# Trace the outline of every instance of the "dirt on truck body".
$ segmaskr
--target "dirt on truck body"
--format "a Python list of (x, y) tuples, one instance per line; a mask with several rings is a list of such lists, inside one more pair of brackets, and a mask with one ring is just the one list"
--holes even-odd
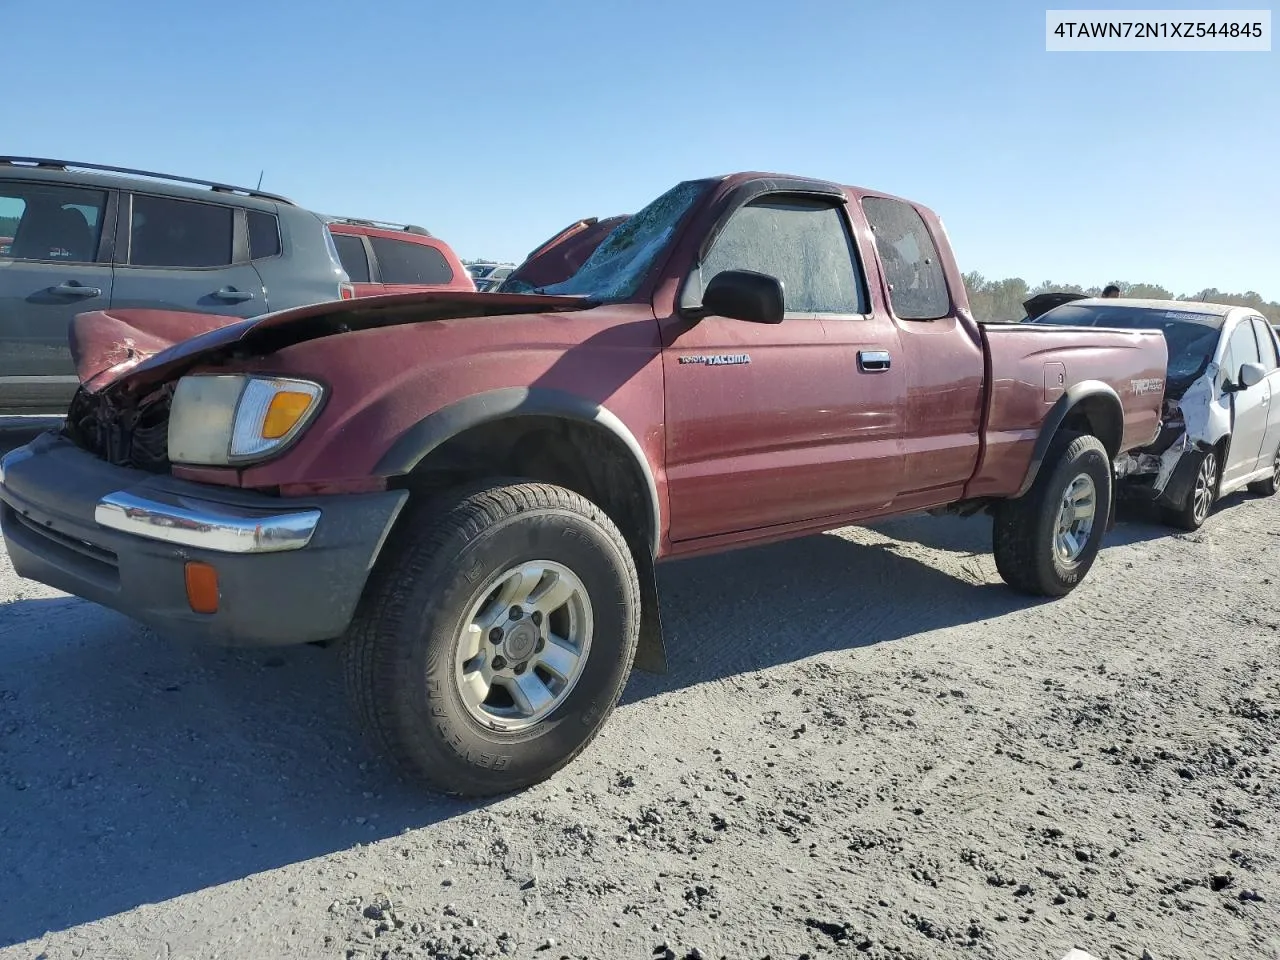
[[(896, 514), (930, 511), (992, 512), (998, 570), (1014, 589), (1054, 597), (1070, 591), (1092, 566), (1111, 512), (1113, 460), (1157, 437), (1167, 353), (1160, 331), (1081, 330), (975, 323), (942, 223), (928, 208), (874, 191), (770, 173), (684, 181), (612, 229), (568, 277), (521, 294), (428, 293), (323, 304), (211, 329), (205, 318), (147, 312), (81, 315), (72, 341), (82, 383), (64, 432), (47, 434), (4, 459), (0, 521), (17, 572), (127, 613), (160, 629), (227, 643), (283, 644), (340, 638), (353, 703), (372, 739), (407, 772), (444, 791), (482, 796), (545, 779), (584, 749), (614, 707), (632, 667), (663, 669), (655, 562), (777, 540)], [(536, 253), (554, 264), (554, 240)]]

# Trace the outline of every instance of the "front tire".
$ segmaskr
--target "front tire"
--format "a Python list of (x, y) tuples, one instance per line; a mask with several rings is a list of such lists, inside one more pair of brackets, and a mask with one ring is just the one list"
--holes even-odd
[(1217, 499), (1220, 479), (1220, 463), (1217, 447), (1197, 453), (1198, 459), (1195, 463), (1195, 479), (1182, 506), (1163, 509), (1163, 516), (1167, 524), (1187, 531), (1197, 531), (1208, 518)]
[(600, 509), (576, 493), (548, 484), (512, 482), (468, 489), (423, 506), (402, 519), (373, 576), (345, 644), (348, 691), (367, 733), (400, 770), (438, 791), (459, 796), (484, 796), (520, 789), (551, 776), (588, 746), (614, 707), (630, 673), (638, 639), (640, 607), (637, 571), (623, 535)]
[(1045, 463), (1029, 491), (1021, 498), (1000, 502), (994, 516), (994, 553), (998, 571), (1009, 586), (1022, 593), (1054, 597), (1067, 595), (1087, 574), (1098, 554), (1109, 516), (1113, 494), (1111, 462), (1103, 444), (1095, 436), (1064, 432), (1055, 439)]

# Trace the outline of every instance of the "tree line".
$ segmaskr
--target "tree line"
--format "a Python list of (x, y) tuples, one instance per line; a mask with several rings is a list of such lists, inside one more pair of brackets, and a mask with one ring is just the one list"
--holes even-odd
[[(990, 281), (977, 271), (963, 274), (971, 309), (978, 320), (1018, 320), (1025, 316), (1024, 301), (1037, 294), (1051, 292), (1072, 292), (1095, 297), (1103, 291), (1101, 286), (1090, 287), (1046, 281), (1031, 288), (1021, 277)], [(1208, 302), (1249, 307), (1258, 311), (1273, 324), (1280, 324), (1280, 302), (1268, 301), (1254, 291), (1243, 293), (1227, 293), (1214, 288), (1207, 288), (1192, 294), (1175, 295), (1161, 285), (1116, 281), (1122, 296), (1135, 298)]]

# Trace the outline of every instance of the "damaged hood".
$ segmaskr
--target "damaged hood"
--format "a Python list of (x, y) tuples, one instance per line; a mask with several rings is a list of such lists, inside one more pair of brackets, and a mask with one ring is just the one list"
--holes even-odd
[(583, 297), (443, 291), (388, 295), (316, 304), (244, 319), (231, 319), (224, 316), (150, 309), (86, 312), (73, 318), (69, 336), (71, 352), (83, 388), (93, 394), (127, 377), (139, 383), (155, 383), (172, 375), (175, 371), (234, 349), (251, 349), (269, 352), (305, 340), (372, 327), (474, 317), (573, 311), (591, 308), (595, 302)]

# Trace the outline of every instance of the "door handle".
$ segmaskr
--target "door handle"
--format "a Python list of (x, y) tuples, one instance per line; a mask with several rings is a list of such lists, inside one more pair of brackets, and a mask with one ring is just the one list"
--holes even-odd
[(217, 290), (212, 296), (230, 302), (243, 302), (253, 299), (255, 295), (249, 291), (241, 291), (229, 286)]
[(891, 365), (891, 355), (888, 351), (878, 350), (859, 350), (858, 355), (858, 366), (860, 371), (871, 373), (883, 372), (889, 370)]
[(102, 292), (100, 288), (83, 285), (76, 281), (68, 281), (48, 289), (56, 295), (88, 298), (101, 296)]

